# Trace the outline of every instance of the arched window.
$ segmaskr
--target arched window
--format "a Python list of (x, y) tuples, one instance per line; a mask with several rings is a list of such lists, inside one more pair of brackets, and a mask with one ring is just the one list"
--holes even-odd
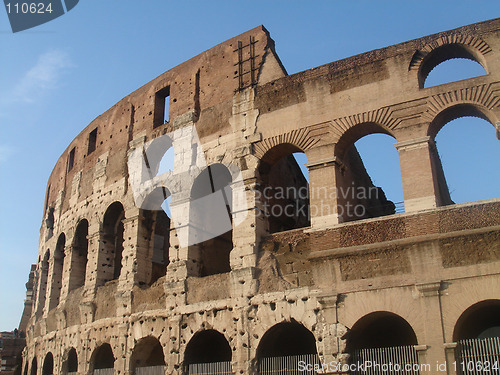
[[(438, 84), (449, 82), (449, 79), (456, 80), (470, 78), (479, 75), (486, 74), (486, 68), (483, 56), (475, 49), (466, 45), (457, 43), (453, 43), (444, 45), (435, 49), (425, 56), (420, 66), (418, 75), (419, 85), (422, 88)], [(433, 69), (442, 65), (446, 70), (444, 76), (437, 71), (436, 79), (430, 75)], [(456, 61), (449, 61), (455, 59), (465, 59), (472, 62), (466, 65), (464, 70), (464, 64)], [(460, 69), (458, 72), (457, 67)], [(429, 77), (429, 83), (427, 80)]]
[(63, 268), (64, 264), (65, 252), (66, 237), (64, 233), (61, 233), (59, 236), (54, 253), (52, 276), (51, 293), (50, 297), (49, 310), (51, 310), (59, 304), (61, 288), (62, 288)]
[(435, 171), (438, 183), (441, 205), (457, 203), (463, 203), (478, 200), (494, 198), (499, 196), (497, 187), (500, 182), (500, 171), (497, 165), (497, 160), (500, 160), (500, 143), (496, 138), (495, 127), (491, 125), (491, 121), (488, 114), (481, 107), (469, 104), (461, 104), (446, 109), (437, 115), (430, 125), (428, 135), (435, 140), (436, 149), (435, 166)]
[(106, 343), (95, 349), (91, 357), (90, 365), (90, 369), (94, 372), (95, 375), (109, 375), (114, 373), (110, 370), (114, 368), (115, 358), (110, 344)]
[(103, 225), (103, 236), (101, 252), (102, 252), (102, 261), (99, 262), (98, 267), (99, 267), (98, 272), (101, 276), (101, 283), (104, 283), (108, 281), (118, 279), (120, 275), (122, 267), (122, 258), (124, 235), (124, 227), (123, 223), (124, 215), (124, 208), (120, 202), (115, 202), (109, 206), (104, 216)]
[(223, 164), (213, 164), (204, 169), (196, 178), (192, 186), (190, 198), (189, 225), (189, 249), (189, 257), (193, 267), (195, 276), (207, 276), (231, 271), (229, 255), (233, 247), (232, 236), (232, 192), (231, 188), (232, 176), (228, 169)]
[(72, 255), (72, 264), (71, 269), (69, 291), (81, 287), (85, 284), (86, 273), (86, 269), (88, 258), (88, 229), (89, 225), (87, 219), (82, 219), (78, 224), (76, 228), (73, 242)]
[(215, 330), (204, 330), (195, 334), (188, 343), (185, 350), (184, 361), (185, 370), (190, 374), (206, 374), (211, 373), (228, 374), (232, 374), (231, 367), (232, 351), (230, 346), (224, 335)]
[(162, 345), (157, 339), (151, 336), (149, 336), (139, 340), (135, 346), (132, 354), (130, 363), (131, 367), (131, 371), (137, 375), (163, 375), (165, 372), (165, 359)]
[[(283, 322), (275, 325), (266, 332), (261, 339), (257, 348), (257, 360), (260, 373), (265, 373), (278, 374), (287, 369), (299, 372), (299, 360), (312, 365), (321, 363), (317, 355), (316, 341), (313, 333), (306, 328), (301, 324), (293, 320), (290, 322)], [(315, 372), (304, 372), (306, 374)]]
[(310, 226), (309, 197), (309, 186), (307, 169), (304, 165), (308, 162), (305, 154), (296, 146), (287, 143), (274, 146), (263, 156), (259, 166), (259, 172), (261, 180), (260, 193), (262, 209), (262, 213), (267, 219), (269, 232), (273, 233), (306, 227)]
[[(386, 188), (391, 192), (392, 198), (400, 202), (402, 197), (401, 177), (399, 167), (399, 159), (394, 146), (390, 144), (396, 141), (387, 129), (375, 123), (368, 122), (355, 125), (346, 131), (340, 138), (335, 147), (335, 155), (340, 166), (336, 183), (338, 202), (337, 208), (340, 222), (348, 222), (368, 218), (373, 218), (396, 213), (396, 204), (386, 196)], [(405, 210), (400, 203), (398, 211)], [(372, 177), (368, 172), (368, 168), (374, 173)], [(359, 154), (358, 146), (362, 152), (364, 157)]]
[(53, 370), (54, 364), (53, 357), (52, 353), (49, 352), (45, 357), (43, 364), (42, 371), (42, 375), (51, 375), (53, 374)]
[(407, 321), (395, 314), (388, 312), (380, 311), (366, 315), (356, 322), (347, 335), (347, 345), (346, 350), (351, 356), (350, 358), (351, 364), (361, 364), (371, 360), (383, 365), (389, 362), (412, 365), (418, 364), (418, 357), (415, 346), (417, 343), (417, 338), (414, 331)]

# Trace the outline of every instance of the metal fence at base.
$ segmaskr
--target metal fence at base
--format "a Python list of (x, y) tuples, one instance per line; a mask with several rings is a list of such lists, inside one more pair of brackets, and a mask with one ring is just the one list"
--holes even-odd
[(492, 338), (476, 339), (471, 339), (459, 340), (456, 351), (456, 369), (458, 374), (463, 375), (500, 375), (500, 337), (490, 337)]
[(114, 368), (105, 368), (103, 369), (94, 369), (93, 375), (114, 375)]
[(145, 366), (143, 367), (137, 367), (135, 370), (135, 375), (165, 375), (166, 367), (164, 366)]
[(414, 346), (399, 346), (395, 347), (367, 349), (362, 349), (354, 351), (351, 358), (351, 366), (354, 365), (354, 371), (350, 371), (352, 375), (384, 375), (391, 374), (420, 375), (420, 369), (417, 351)]
[(261, 358), (259, 361), (259, 371), (260, 375), (308, 375), (317, 374), (314, 370), (315, 366), (320, 368), (321, 364), (318, 354), (307, 354), (303, 355), (288, 356)]
[(189, 375), (231, 375), (233, 374), (231, 362), (229, 361), (222, 362), (204, 363), (192, 364), (188, 365), (188, 371)]

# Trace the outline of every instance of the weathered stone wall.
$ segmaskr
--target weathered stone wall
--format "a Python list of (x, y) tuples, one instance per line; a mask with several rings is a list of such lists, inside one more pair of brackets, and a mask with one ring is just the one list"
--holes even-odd
[[(256, 373), (259, 342), (270, 328), (285, 321), (298, 322), (315, 336), (317, 351), (323, 361), (347, 360), (346, 340), (355, 323), (367, 315), (380, 311), (395, 313), (408, 322), (418, 339), (420, 360), (429, 363), (453, 359), (454, 328), (462, 313), (477, 302), (500, 299), (499, 253), (500, 205), (499, 199), (452, 206), (433, 137), (448, 120), (465, 115), (481, 116), (499, 129), (500, 103), (500, 20), (492, 20), (381, 49), (288, 76), (274, 50), (274, 44), (264, 27), (258, 27), (221, 44), (172, 69), (130, 94), (96, 119), (73, 140), (57, 162), (48, 182), (46, 205), (41, 229), (33, 310), (27, 332), (27, 348), (24, 353), (24, 371), (39, 375), (48, 352), (54, 356), (54, 374), (64, 373), (70, 348), (76, 348), (79, 374), (91, 372), (96, 361), (96, 348), (108, 343), (113, 351), (115, 374), (129, 374), (135, 370), (132, 354), (142, 338), (153, 337), (161, 344), (168, 374), (185, 371), (186, 351), (199, 332), (214, 330), (223, 335), (231, 349), (233, 370), (237, 374)], [(179, 228), (162, 229), (161, 235), (169, 234), (168, 260), (165, 275), (152, 282), (159, 269), (154, 260), (156, 214), (137, 207), (132, 193), (127, 158), (135, 150), (163, 134), (192, 126), (196, 127), (207, 163), (235, 164), (242, 172), (248, 211), (242, 223), (233, 226), (230, 238), (217, 238), (232, 243), (228, 264), (217, 267), (217, 258), (210, 258), (212, 274), (200, 278), (200, 263), (217, 243), (185, 247), (179, 241)], [(322, 189), (373, 188), (353, 145), (356, 140), (372, 132), (393, 135), (400, 157), (406, 214), (392, 215), (372, 200), (346, 199), (333, 195), (313, 194)], [(307, 185), (289, 154), (303, 151), (308, 158), (310, 223), (296, 218), (292, 231), (277, 232), (264, 212), (264, 201), (258, 191), (267, 184), (299, 187)], [(485, 67), (487, 75), (428, 88), (422, 84), (433, 65), (451, 56), (473, 58)], [(372, 208), (369, 215), (352, 219), (339, 211), (349, 203), (359, 203)], [(161, 105), (167, 93), (169, 98), (168, 122), (164, 123)], [(188, 199), (189, 193), (170, 192), (178, 199)], [(266, 174), (275, 166), (280, 171), (270, 178)], [(85, 219), (87, 231), (76, 231)]]

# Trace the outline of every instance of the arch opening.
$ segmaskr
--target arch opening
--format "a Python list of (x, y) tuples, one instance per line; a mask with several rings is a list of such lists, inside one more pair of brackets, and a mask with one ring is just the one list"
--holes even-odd
[[(157, 367), (159, 374), (164, 373), (163, 367), (165, 366), (165, 359), (162, 345), (155, 337), (149, 336), (139, 340), (135, 346), (130, 360), (131, 370), (137, 374), (141, 375), (141, 368), (148, 367)], [(151, 368), (148, 374), (157, 374)]]
[(64, 361), (63, 360), (62, 369), (62, 373), (64, 374), (68, 374), (73, 375), (78, 372), (78, 358), (77, 353), (75, 348), (71, 348), (68, 352)]
[(99, 265), (102, 276), (102, 283), (113, 280), (118, 279), (120, 275), (122, 267), (122, 257), (124, 237), (124, 227), (123, 220), (125, 215), (123, 205), (119, 202), (115, 202), (109, 206), (104, 216), (103, 223), (102, 260)]
[(174, 171), (174, 161), (175, 151), (172, 140), (169, 136), (164, 135), (159, 137), (158, 137), (151, 142), (147, 148), (146, 153), (147, 162), (152, 176), (157, 176), (169, 171), (169, 170)]
[(393, 313), (380, 311), (369, 314), (363, 317), (357, 321), (347, 335), (347, 351), (351, 352), (356, 350), (394, 347), (401, 346), (417, 345), (417, 339), (414, 331), (407, 321), (401, 317)]
[(495, 337), (500, 337), (500, 300), (486, 300), (473, 305), (463, 312), (459, 318), (455, 326), (453, 336), (454, 341), (457, 341), (467, 339), (481, 339)]
[[(457, 321), (454, 329), (453, 336), (454, 341), (457, 342), (456, 353), (457, 363), (463, 364), (457, 368), (460, 374), (473, 373), (472, 369), (476, 369), (478, 362), (484, 366), (488, 362), (491, 364), (500, 364), (500, 300), (495, 299), (493, 300), (487, 300), (476, 303), (463, 312)], [(491, 373), (497, 374), (499, 370), (492, 366)]]
[(307, 158), (304, 152), (295, 145), (285, 143), (273, 147), (265, 154), (260, 162), (259, 171), (261, 183), (258, 187), (258, 193), (262, 206), (262, 213), (266, 218), (269, 232), (272, 233), (308, 227), (311, 225), (310, 215), (309, 186), (308, 175), (306, 166)]
[[(369, 218), (379, 217), (393, 214), (404, 211), (401, 176), (398, 153), (392, 143), (397, 140), (388, 130), (380, 125), (373, 123), (361, 123), (347, 130), (338, 141), (335, 148), (335, 155), (338, 161), (337, 178), (336, 184), (338, 201), (337, 209), (340, 222), (349, 222)], [(386, 195), (386, 192), (391, 192), (390, 201)], [(398, 211), (394, 202), (398, 203)]]
[(34, 358), (33, 359), (31, 363), (30, 374), (31, 375), (37, 375), (37, 361), (36, 357)]
[(415, 347), (417, 344), (417, 338), (412, 328), (406, 320), (395, 314), (383, 311), (378, 311), (364, 316), (355, 323), (350, 331), (346, 334), (347, 342), (346, 350), (350, 355), (350, 363), (358, 365), (370, 361), (379, 363), (382, 366), (396, 363), (403, 364), (410, 366), (418, 366), (419, 362), (418, 355)]
[(56, 307), (59, 303), (62, 284), (63, 272), (65, 253), (66, 237), (64, 233), (60, 233), (53, 256), (54, 257), (53, 262), (52, 277), (51, 292), (49, 304), (49, 311)]
[[(427, 79), (434, 68), (441, 64), (454, 59), (464, 59), (469, 60), (481, 67), (486, 75), (487, 69), (482, 54), (475, 49), (462, 44), (454, 43), (449, 44), (437, 48), (430, 52), (423, 60), (420, 66), (418, 75), (419, 85), (420, 88), (429, 87), (427, 84)], [(465, 77), (461, 74), (462, 79), (466, 78), (470, 78), (465, 71)], [(475, 68), (473, 72), (476, 72)]]
[(114, 364), (115, 360), (111, 346), (107, 342), (95, 349), (92, 355), (91, 362), (91, 370), (94, 370), (95, 374), (97, 372), (95, 370), (110, 369), (114, 368)]
[[(438, 179), (438, 184), (442, 205), (474, 201), (499, 197), (497, 186), (500, 182), (500, 171), (497, 166), (497, 160), (500, 160), (500, 145), (495, 136), (496, 131), (487, 118), (479, 109), (469, 105), (462, 105), (453, 107), (442, 112), (431, 125), (429, 132), (434, 136), (435, 144), (435, 168)], [(461, 149), (465, 152), (456, 152)]]
[(263, 358), (287, 356), (293, 356), (309, 354), (317, 354), (316, 341), (313, 333), (306, 328), (301, 324), (292, 320), (293, 321), (279, 323), (270, 328), (262, 337), (257, 348), (257, 357), (259, 360)]
[(53, 373), (54, 362), (52, 353), (50, 351), (45, 357), (43, 364), (42, 371), (42, 375), (52, 375)]
[(88, 229), (89, 225), (87, 219), (82, 219), (78, 224), (76, 228), (73, 242), (72, 255), (72, 260), (69, 289), (70, 291), (81, 287), (85, 284), (86, 272), (86, 268), (88, 260)]
[(227, 340), (223, 334), (213, 329), (198, 332), (191, 338), (186, 347), (184, 358), (184, 364), (185, 368), (189, 374), (194, 374), (199, 373), (202, 368), (210, 369), (211, 368), (210, 364), (218, 364), (222, 369), (221, 374), (231, 373), (232, 350)]
[(195, 179), (190, 193), (189, 224), (189, 257), (192, 268), (192, 275), (200, 277), (231, 272), (230, 261), (230, 253), (233, 247), (232, 210), (233, 205), (232, 182), (232, 176), (227, 167), (222, 164), (212, 164), (203, 170)]

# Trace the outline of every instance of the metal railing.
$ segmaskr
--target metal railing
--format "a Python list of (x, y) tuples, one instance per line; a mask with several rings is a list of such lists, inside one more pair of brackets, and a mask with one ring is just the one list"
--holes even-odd
[(94, 369), (93, 375), (114, 375), (114, 368), (105, 368), (103, 369)]
[(317, 367), (322, 366), (318, 354), (306, 354), (303, 355), (261, 358), (259, 361), (259, 371), (260, 375), (268, 374), (273, 375), (307, 375), (317, 373), (313, 370), (307, 371), (306, 368), (314, 369), (315, 365)]
[(166, 367), (161, 365), (159, 366), (151, 366), (137, 367), (135, 370), (135, 375), (165, 375)]
[(230, 361), (226, 361), (222, 362), (204, 363), (192, 364), (188, 365), (188, 373), (191, 375), (232, 375), (233, 373), (231, 363)]
[(367, 349), (362, 349), (354, 351), (351, 358), (351, 365), (355, 363), (354, 370), (350, 374), (357, 375), (386, 375), (390, 373), (397, 373), (417, 375), (420, 373), (418, 357), (418, 353), (414, 346), (399, 346), (395, 347)]
[(500, 337), (491, 337), (493, 338), (475, 339), (467, 339), (459, 341), (457, 347), (457, 359), (456, 363), (457, 373), (463, 375), (472, 375), (481, 374), (496, 375), (500, 374)]
[(406, 212), (405, 211), (405, 202), (403, 201), (399, 202), (394, 202), (395, 206), (395, 213), (397, 214)]
[(76, 372), (67, 372), (66, 375), (78, 375), (78, 372), (74, 371)]

